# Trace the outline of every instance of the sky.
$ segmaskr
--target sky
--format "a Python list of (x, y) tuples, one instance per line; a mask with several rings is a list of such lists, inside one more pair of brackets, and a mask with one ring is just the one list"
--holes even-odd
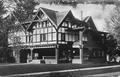
[(53, 5), (47, 4), (40, 4), (40, 5), (35, 8), (37, 8), (42, 7), (58, 11), (66, 11), (71, 10), (73, 14), (76, 18), (81, 19), (81, 10), (83, 12), (83, 16), (82, 14), (83, 19), (88, 16), (91, 16), (92, 17), (94, 22), (96, 26), (99, 31), (106, 31), (106, 25), (105, 20), (110, 18), (111, 15), (114, 7), (116, 6), (114, 5), (106, 5), (105, 7), (101, 7), (103, 6), (99, 4), (78, 4), (76, 8), (73, 7), (69, 5), (59, 5), (51, 4)]

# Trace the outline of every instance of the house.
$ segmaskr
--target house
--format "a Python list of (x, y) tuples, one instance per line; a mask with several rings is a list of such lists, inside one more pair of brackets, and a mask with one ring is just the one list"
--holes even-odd
[[(13, 55), (15, 56), (17, 61), (23, 63), (29, 62), (29, 61), (37, 59), (38, 60), (45, 60), (45, 63), (48, 64), (55, 64), (65, 62), (80, 63), (80, 60), (90, 60), (87, 58), (91, 57), (89, 58), (95, 57), (93, 58), (100, 57), (104, 57), (104, 52), (102, 49), (99, 38), (103, 37), (107, 34), (106, 33), (97, 31), (97, 30), (91, 17), (90, 16), (85, 18), (84, 20), (80, 20), (74, 17), (71, 11), (67, 11), (63, 12), (56, 11), (45, 8), (40, 7), (40, 8), (33, 17), (33, 18), (21, 23), (19, 30), (10, 30), (8, 35), (12, 37), (8, 39), (9, 41), (9, 47), (12, 47), (14, 51), (13, 50)], [(84, 31), (83, 33), (82, 29), (83, 27)]]

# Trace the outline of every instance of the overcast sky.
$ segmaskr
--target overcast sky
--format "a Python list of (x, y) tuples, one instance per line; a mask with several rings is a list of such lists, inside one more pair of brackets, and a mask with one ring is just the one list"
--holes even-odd
[(93, 19), (95, 24), (96, 24), (98, 30), (103, 31), (105, 31), (105, 27), (106, 23), (105, 25), (105, 19), (109, 19), (110, 16), (112, 11), (114, 10), (112, 9), (116, 6), (112, 5), (106, 5), (104, 9), (102, 6), (103, 5), (98, 4), (100, 5), (92, 4), (78, 4), (76, 8), (71, 7), (73, 6), (65, 5), (67, 6), (63, 5), (57, 5), (51, 4), (53, 5), (45, 4), (39, 4), (41, 5), (37, 6), (37, 9), (39, 7), (43, 7), (55, 10), (59, 11), (63, 11), (72, 10), (73, 13), (75, 17), (81, 19), (81, 9), (83, 12), (83, 18), (85, 18), (87, 16), (92, 16)]

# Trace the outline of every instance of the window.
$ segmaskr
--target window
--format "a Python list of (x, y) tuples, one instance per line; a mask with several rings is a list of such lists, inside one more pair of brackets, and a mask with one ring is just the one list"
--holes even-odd
[(26, 39), (27, 44), (29, 41), (29, 36), (27, 34)]
[(46, 27), (47, 23), (46, 25), (46, 21), (43, 22), (43, 27)]
[(46, 41), (46, 34), (40, 34), (40, 40), (41, 42)]
[(64, 22), (64, 26), (67, 27), (68, 27), (68, 23), (66, 22)]
[(19, 36), (15, 36), (17, 37), (14, 37), (14, 43), (21, 43), (21, 38)]
[(44, 33), (47, 33), (47, 28), (44, 28)]
[(71, 22), (68, 22), (68, 27), (71, 28)]
[(51, 26), (52, 25), (50, 21), (47, 21), (47, 26)]
[(52, 34), (50, 34), (52, 33), (48, 34), (48, 41), (51, 41), (52, 39)]
[(39, 22), (39, 26), (41, 29), (42, 25), (42, 22)]
[(65, 33), (61, 33), (61, 41), (65, 41)]
[(25, 36), (21, 37), (21, 40), (24, 44), (25, 42), (25, 37), (23, 37)]
[(29, 42), (33, 42), (33, 38), (32, 35), (29, 35)]
[(53, 38), (52, 36), (53, 39), (51, 40), (56, 40), (56, 33), (53, 33)]
[(44, 30), (42, 29), (40, 29), (41, 32), (39, 33), (44, 33)]
[(52, 27), (48, 28), (48, 33), (52, 32), (52, 28), (50, 28)]
[(36, 35), (33, 35), (33, 42), (36, 42)]
[(33, 42), (33, 38), (32, 35), (28, 35), (27, 34), (26, 39), (27, 44), (29, 42)]
[(38, 42), (40, 42), (40, 35), (36, 35), (37, 41)]
[(86, 36), (83, 36), (83, 41), (88, 41), (88, 40)]

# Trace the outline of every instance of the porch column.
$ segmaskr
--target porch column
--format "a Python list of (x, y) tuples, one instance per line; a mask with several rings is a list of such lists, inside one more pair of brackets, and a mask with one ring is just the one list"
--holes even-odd
[(79, 51), (80, 63), (81, 65), (83, 62), (83, 42), (82, 38), (83, 36), (83, 32), (81, 31), (79, 31)]
[(31, 58), (30, 56), (31, 60), (33, 60), (33, 48), (30, 48), (30, 54)]
[(55, 52), (55, 58), (57, 62), (56, 62), (58, 65), (59, 53), (59, 45), (56, 45)]

